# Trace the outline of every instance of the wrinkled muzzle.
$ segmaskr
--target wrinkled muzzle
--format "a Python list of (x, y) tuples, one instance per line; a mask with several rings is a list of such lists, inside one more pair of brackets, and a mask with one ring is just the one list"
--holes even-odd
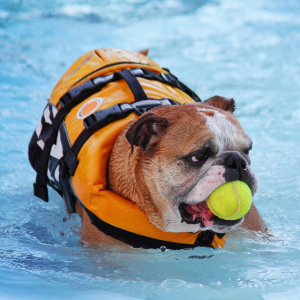
[(201, 179), (184, 202), (181, 202), (178, 208), (181, 216), (181, 221), (191, 225), (196, 225), (197, 223), (201, 230), (212, 230), (221, 233), (227, 232), (237, 225), (241, 224), (244, 218), (242, 218), (235, 220), (225, 220), (218, 217), (211, 212), (207, 205), (206, 201), (212, 192), (224, 183), (239, 180), (245, 182), (249, 187), (253, 195), (255, 194), (258, 188), (258, 179), (245, 158), (238, 151), (226, 151), (219, 156), (207, 172)]

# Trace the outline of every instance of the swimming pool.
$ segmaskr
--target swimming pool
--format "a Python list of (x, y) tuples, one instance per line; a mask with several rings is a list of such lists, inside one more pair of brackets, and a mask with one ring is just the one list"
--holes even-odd
[[(300, 178), (298, 167), (300, 160), (300, 33), (300, 2), (293, 0), (281, 1), (261, 0), (247, 1), (145, 0), (83, 1), (61, 1), (13, 0), (0, 2), (0, 206), (0, 299), (217, 299), (300, 299)], [(127, 251), (105, 248), (93, 249), (79, 243), (79, 217), (68, 218), (64, 211), (64, 205), (57, 195), (51, 191), (49, 205), (32, 196), (32, 185), (35, 175), (27, 160), (27, 146), (45, 103), (56, 82), (74, 60), (87, 51), (102, 47), (114, 47), (137, 51), (146, 47), (150, 48), (150, 57), (170, 70), (204, 99), (216, 94), (235, 98), (237, 109), (235, 113), (245, 130), (253, 138), (252, 165), (260, 180), (260, 187), (254, 201), (270, 229), (271, 236), (237, 234), (228, 238), (224, 249), (199, 248), (191, 250), (161, 252), (157, 250), (142, 251), (131, 249)], [(196, 255), (203, 259), (190, 259)]]

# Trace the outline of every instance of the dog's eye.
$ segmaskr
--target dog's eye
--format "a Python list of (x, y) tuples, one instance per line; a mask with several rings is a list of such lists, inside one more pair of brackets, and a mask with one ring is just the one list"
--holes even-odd
[(201, 159), (200, 158), (196, 156), (192, 156), (191, 158), (192, 162), (197, 162)]
[(209, 158), (208, 157), (208, 155), (202, 155), (204, 154), (198, 155), (200, 154), (193, 156), (191, 158), (192, 163), (193, 162), (197, 162), (203, 159)]
[(207, 148), (205, 150), (201, 152), (194, 155), (192, 155), (188, 156), (188, 159), (189, 163), (193, 164), (197, 164), (197, 163), (205, 161), (209, 156), (210, 150), (211, 149)]

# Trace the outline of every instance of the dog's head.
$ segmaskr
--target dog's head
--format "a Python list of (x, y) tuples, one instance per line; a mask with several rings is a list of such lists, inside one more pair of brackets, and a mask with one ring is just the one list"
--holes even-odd
[[(131, 167), (135, 170), (135, 182), (144, 182), (139, 188), (139, 196), (147, 200), (134, 200), (147, 215), (151, 222), (164, 231), (177, 232), (195, 232), (201, 230), (211, 230), (222, 233), (226, 232), (243, 221), (243, 218), (235, 221), (224, 221), (213, 215), (206, 205), (207, 198), (215, 189), (226, 182), (239, 180), (247, 183), (254, 195), (258, 187), (258, 180), (250, 166), (249, 152), (252, 146), (252, 141), (243, 130), (237, 119), (232, 114), (235, 108), (233, 99), (216, 96), (201, 103), (178, 106), (159, 107), (146, 113), (129, 126), (126, 133), (126, 137), (132, 148), (135, 162)], [(122, 196), (134, 198), (127, 194)]]

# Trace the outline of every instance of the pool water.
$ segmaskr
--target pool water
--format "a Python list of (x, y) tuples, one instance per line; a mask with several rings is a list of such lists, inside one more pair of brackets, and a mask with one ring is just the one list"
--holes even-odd
[[(74, 1), (0, 0), (0, 262), (0, 299), (237, 299), (300, 299), (300, 108), (300, 1), (294, 0), (279, 1), (265, 0), (242, 1), (236, 0), (152, 0)], [(235, 98), (237, 109), (235, 114), (254, 143), (251, 154), (252, 164), (260, 180), (260, 187), (254, 201), (270, 229), (270, 235), (252, 234), (240, 231), (229, 235), (224, 249), (199, 248), (192, 250), (171, 251), (123, 249), (107, 247), (94, 248), (80, 243), (80, 219), (66, 215), (61, 199), (51, 190), (48, 205), (32, 195), (32, 184), (36, 177), (27, 160), (27, 146), (48, 97), (57, 81), (75, 59), (89, 50), (103, 47), (114, 47), (137, 51), (144, 48), (150, 48), (150, 57), (163, 66), (168, 68), (204, 99), (214, 95), (221, 95)], [(189, 258), (197, 255), (199, 259)]]

